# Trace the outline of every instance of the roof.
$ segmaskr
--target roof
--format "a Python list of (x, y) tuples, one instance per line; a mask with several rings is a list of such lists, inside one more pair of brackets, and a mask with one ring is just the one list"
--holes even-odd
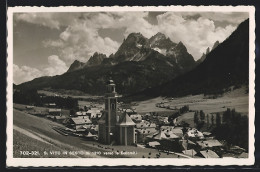
[(156, 126), (156, 124), (155, 123), (151, 123), (147, 121), (143, 120), (142, 121), (142, 122), (136, 124), (136, 128), (155, 128)]
[(200, 151), (200, 152), (204, 158), (219, 158), (219, 157), (214, 151), (210, 150), (206, 150), (204, 151)]
[(105, 119), (106, 121), (105, 116), (107, 115), (102, 115), (100, 119), (98, 120), (98, 124), (105, 123)]
[(146, 136), (146, 138), (152, 138), (160, 132), (155, 131), (157, 132), (153, 133), (152, 133)]
[(212, 134), (209, 132), (202, 132), (204, 133), (202, 134), (208, 136)]
[(96, 136), (90, 133), (92, 132), (88, 132), (88, 134), (84, 136), (87, 137), (94, 137)]
[(79, 116), (83, 115), (87, 115), (87, 112), (79, 111), (75, 113), (77, 114), (75, 115)]
[(151, 142), (147, 143), (150, 145), (148, 146), (154, 147), (160, 145), (160, 143), (156, 141)]
[(174, 129), (174, 126), (161, 126), (161, 129), (167, 130), (171, 130)]
[(222, 146), (222, 144), (217, 140), (206, 140), (204, 141), (197, 141), (197, 142), (202, 148), (209, 147), (213, 147)]
[(113, 84), (114, 86), (114, 81), (111, 79), (107, 81), (107, 84), (111, 84), (109, 85)]
[(161, 131), (156, 135), (155, 134), (154, 139), (158, 140), (167, 139), (167, 136), (163, 133), (165, 132)]
[(85, 124), (92, 123), (90, 119), (89, 118), (75, 117), (70, 119), (77, 125)]
[(148, 134), (155, 133), (157, 130), (154, 128), (145, 128), (143, 129), (135, 129), (141, 134)]
[(185, 150), (181, 151), (183, 152), (183, 154), (191, 156), (193, 156), (198, 153), (193, 149), (189, 149), (191, 150)]
[(169, 133), (168, 139), (169, 138), (174, 139), (177, 138), (181, 138), (173, 133)]
[(204, 136), (201, 132), (194, 128), (190, 129), (189, 129), (187, 133), (188, 136), (191, 137), (204, 137)]
[(122, 126), (134, 126), (135, 124), (132, 120), (128, 115), (127, 113), (122, 114), (124, 115), (122, 121), (120, 121), (119, 125)]
[(203, 142), (209, 147), (223, 146), (222, 145), (218, 140), (207, 140)]
[(98, 109), (91, 109), (86, 112), (88, 113), (98, 113), (102, 112)]
[(240, 158), (248, 158), (248, 153), (242, 152), (244, 153), (242, 153), (237, 157)]
[(49, 109), (49, 112), (61, 112), (61, 109)]

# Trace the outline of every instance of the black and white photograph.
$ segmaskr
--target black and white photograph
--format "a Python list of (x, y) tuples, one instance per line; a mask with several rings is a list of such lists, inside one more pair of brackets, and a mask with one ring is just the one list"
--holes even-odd
[(246, 6), (229, 7), (207, 6), (200, 7), (192, 6), (168, 6), (166, 7), (57, 7), (53, 8), (41, 7), (16, 7), (8, 8), (8, 39), (7, 136), (7, 163), (11, 166), (48, 166), (133, 165), (192, 165), (196, 163), (200, 165), (249, 165), (254, 163), (254, 86), (255, 30), (254, 7)]

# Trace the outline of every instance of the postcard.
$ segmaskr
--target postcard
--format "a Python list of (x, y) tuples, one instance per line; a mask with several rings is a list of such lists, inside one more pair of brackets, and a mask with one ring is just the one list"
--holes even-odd
[(104, 7), (19, 7), (8, 7), (7, 32), (8, 53), (7, 80), (7, 167), (62, 167), (85, 166), (179, 166), (188, 165), (192, 166), (215, 165), (253, 165), (255, 160), (254, 156), (255, 110), (254, 104), (255, 56), (255, 8), (251, 6), (150, 6), (122, 7), (118, 6)]

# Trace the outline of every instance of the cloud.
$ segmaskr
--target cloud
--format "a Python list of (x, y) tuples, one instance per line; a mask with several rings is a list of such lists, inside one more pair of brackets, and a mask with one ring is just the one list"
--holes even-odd
[(59, 48), (63, 47), (64, 45), (64, 43), (60, 40), (45, 40), (42, 42), (44, 47)]
[(91, 13), (92, 17), (84, 15), (85, 19), (81, 18), (75, 21), (70, 25), (60, 34), (60, 38), (57, 40), (47, 40), (43, 41), (44, 46), (47, 47), (59, 48), (59, 52), (60, 52), (59, 56), (63, 58), (67, 63), (72, 63), (75, 59), (85, 62), (96, 52), (103, 53), (108, 56), (113, 53), (119, 48), (119, 42), (115, 41), (108, 37), (102, 38), (98, 33), (98, 28), (103, 27), (107, 27), (113, 24), (108, 22), (108, 20), (114, 20), (108, 16), (106, 17), (102, 14), (92, 15)]
[(120, 12), (122, 13), (117, 13), (116, 15), (119, 19), (113, 25), (113, 26), (118, 27), (125, 27), (126, 29), (124, 34), (126, 38), (130, 33), (134, 32), (138, 32), (142, 33), (145, 37), (149, 38), (154, 35), (158, 32), (157, 26), (152, 24), (148, 22), (147, 18), (149, 14), (148, 12)]
[(53, 55), (48, 57), (48, 65), (49, 63), (48, 67), (44, 68), (43, 73), (44, 71), (45, 75), (50, 76), (59, 75), (67, 71), (68, 69), (68, 68), (64, 61), (62, 61), (57, 55)]
[(223, 41), (234, 31), (236, 27), (231, 25), (224, 27), (216, 27), (213, 20), (207, 19), (209, 18), (200, 17), (196, 19), (190, 19), (186, 18), (186, 16), (179, 13), (168, 12), (157, 16), (159, 31), (167, 35), (173, 42), (177, 42), (182, 41), (187, 48), (189, 53), (191, 53), (196, 60), (200, 58), (203, 52), (209, 47), (211, 48), (216, 41)]
[(51, 28), (52, 29), (60, 29), (61, 26), (66, 26), (68, 25), (78, 17), (82, 14), (78, 13), (70, 13), (69, 15), (65, 15), (68, 13), (61, 13), (63, 12), (58, 13), (54, 13), (41, 12), (37, 13), (18, 13), (14, 15), (14, 19), (15, 23), (21, 21), (23, 21), (29, 23), (40, 25)]
[[(112, 28), (125, 28), (122, 34), (126, 37), (133, 32), (141, 32), (145, 37), (149, 38), (159, 32), (163, 33), (176, 43), (182, 41), (189, 51), (194, 57), (196, 59), (200, 58), (202, 54), (208, 47), (212, 47), (215, 41), (223, 41), (234, 31), (237, 25), (248, 17), (248, 13), (241, 13), (235, 12), (231, 13), (209, 12), (167, 12), (154, 15), (156, 22), (148, 22), (148, 18), (153, 17), (147, 12), (90, 12), (88, 13), (21, 13), (15, 15), (15, 21), (22, 21), (60, 30), (59, 39), (51, 40), (45, 40), (42, 42), (44, 47), (49, 48), (56, 48), (59, 52), (59, 57), (69, 65), (76, 59), (85, 62), (96, 52), (103, 53), (108, 56), (112, 53), (115, 53), (119, 47), (121, 42), (117, 42), (111, 37), (101, 37), (98, 32), (99, 29)], [(226, 25), (217, 25), (216, 22), (224, 22)]]
[(26, 66), (19, 67), (18, 65), (13, 64), (13, 79), (15, 84), (19, 84), (24, 82), (29, 81), (33, 79), (38, 77), (43, 76), (43, 73), (39, 70), (38, 69)]
[(18, 84), (29, 81), (35, 78), (37, 78), (43, 76), (50, 76), (59, 75), (67, 71), (68, 67), (66, 66), (65, 62), (60, 59), (59, 58), (58, 56), (54, 55), (48, 57), (48, 67), (42, 68), (44, 69), (39, 69), (27, 66), (23, 66), (19, 67), (18, 65), (14, 64), (13, 65), (13, 79), (15, 84)]
[(224, 21), (234, 24), (240, 24), (240, 23), (248, 18), (249, 18), (249, 13), (247, 12), (220, 12), (222, 13), (218, 12), (201, 12), (200, 15), (205, 18), (211, 19), (211, 20), (223, 22)]

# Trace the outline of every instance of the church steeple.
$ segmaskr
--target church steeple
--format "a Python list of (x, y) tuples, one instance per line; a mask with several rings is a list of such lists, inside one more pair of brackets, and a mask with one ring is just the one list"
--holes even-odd
[(107, 83), (107, 93), (116, 93), (115, 89), (115, 85), (113, 80), (109, 80)]

